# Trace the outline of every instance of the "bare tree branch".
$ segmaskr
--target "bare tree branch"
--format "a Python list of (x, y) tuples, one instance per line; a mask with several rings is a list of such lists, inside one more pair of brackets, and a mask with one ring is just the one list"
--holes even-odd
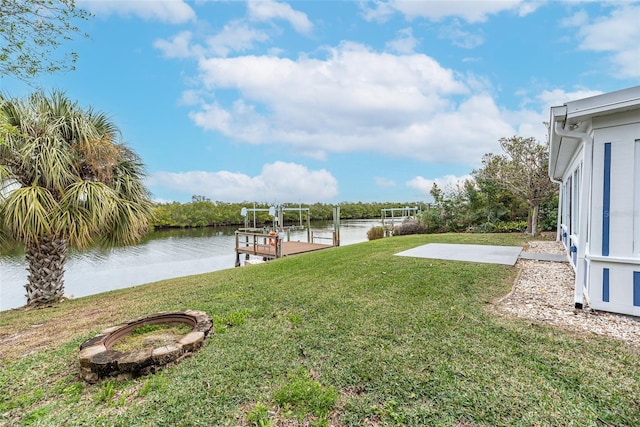
[(65, 42), (72, 40), (74, 35), (79, 34), (87, 38), (73, 22), (80, 20), (86, 20), (91, 16), (88, 12), (77, 7), (74, 0), (0, 0), (0, 76), (13, 76), (24, 81), (30, 81), (42, 73), (49, 73), (74, 70), (77, 59), (77, 53), (73, 51), (60, 52), (60, 49)]

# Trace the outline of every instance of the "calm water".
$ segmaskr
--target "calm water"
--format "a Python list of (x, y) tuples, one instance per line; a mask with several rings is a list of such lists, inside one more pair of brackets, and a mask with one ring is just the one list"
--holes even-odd
[[(173, 230), (154, 232), (143, 242), (137, 246), (107, 250), (91, 250), (86, 252), (70, 254), (66, 267), (65, 278), (65, 286), (66, 296), (79, 297), (166, 279), (214, 271), (235, 267), (235, 227), (219, 227), (214, 228), (187, 230)], [(23, 306), (26, 302), (24, 291), (27, 273), (23, 254), (13, 256), (0, 256), (0, 311)], [(361, 221), (341, 221), (341, 246), (367, 241), (366, 233), (373, 226), (381, 224), (378, 220), (365, 220)], [(306, 232), (292, 233), (291, 240), (306, 241)], [(332, 229), (332, 223), (326, 223), (322, 227), (316, 224), (311, 227)]]

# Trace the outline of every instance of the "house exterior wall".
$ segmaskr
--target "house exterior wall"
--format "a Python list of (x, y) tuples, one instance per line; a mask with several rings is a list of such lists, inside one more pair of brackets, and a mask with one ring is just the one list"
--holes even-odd
[(640, 224), (640, 212), (637, 208), (640, 198), (640, 184), (638, 178), (640, 174), (640, 152), (640, 115), (637, 111), (611, 116), (593, 119), (593, 168), (587, 261), (588, 262), (586, 292), (590, 306), (595, 309), (640, 316), (640, 243), (638, 231)]

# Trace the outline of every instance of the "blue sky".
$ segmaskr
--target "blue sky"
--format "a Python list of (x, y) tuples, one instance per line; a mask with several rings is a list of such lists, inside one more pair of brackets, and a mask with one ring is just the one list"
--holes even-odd
[[(148, 172), (147, 183), (156, 200), (188, 202), (195, 193), (219, 201), (300, 202), (400, 202), (427, 201), (434, 181), (445, 188), (468, 176), (487, 152), (500, 152), (498, 139), (515, 135), (545, 139), (550, 106), (639, 84), (640, 77), (640, 1), (395, 1), (224, 1), (78, 0), (78, 4), (93, 13), (94, 17), (80, 26), (91, 38), (73, 40), (69, 46), (80, 54), (76, 71), (40, 77), (36, 83), (46, 89), (63, 89), (72, 98), (109, 114), (122, 130), (124, 141), (142, 157)], [(7, 77), (0, 79), (0, 90), (13, 96), (25, 95), (34, 89)]]

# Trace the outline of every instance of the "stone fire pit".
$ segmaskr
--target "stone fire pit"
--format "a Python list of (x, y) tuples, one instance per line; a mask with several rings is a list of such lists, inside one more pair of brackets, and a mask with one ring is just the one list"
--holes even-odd
[[(142, 317), (104, 330), (98, 335), (83, 342), (80, 347), (79, 359), (81, 376), (88, 382), (93, 383), (104, 377), (130, 378), (153, 373), (168, 364), (177, 362), (190, 355), (202, 346), (212, 327), (212, 320), (204, 311), (188, 311), (164, 312)], [(147, 346), (130, 351), (120, 351), (111, 349), (118, 341), (132, 333), (137, 328), (151, 325), (185, 325), (191, 328), (190, 332), (180, 336), (173, 342), (164, 344), (157, 347)]]

